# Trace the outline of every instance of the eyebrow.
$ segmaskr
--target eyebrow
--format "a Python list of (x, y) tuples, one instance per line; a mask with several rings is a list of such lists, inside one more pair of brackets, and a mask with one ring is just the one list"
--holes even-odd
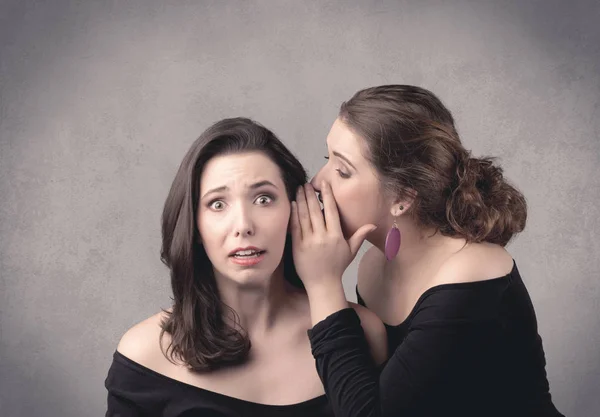
[[(271, 182), (267, 180), (262, 180), (264, 181), (259, 181), (250, 185), (248, 188), (253, 190), (264, 186), (271, 186), (275, 188), (275, 189), (279, 189), (276, 185)], [(202, 199), (211, 194), (222, 192), (229, 190), (229, 187), (225, 186), (220, 186), (222, 187), (217, 187), (206, 192), (201, 198)]]
[(332, 154), (338, 157), (346, 162), (355, 170), (357, 170), (355, 166), (352, 164), (348, 158), (338, 152), (334, 151), (333, 150)]

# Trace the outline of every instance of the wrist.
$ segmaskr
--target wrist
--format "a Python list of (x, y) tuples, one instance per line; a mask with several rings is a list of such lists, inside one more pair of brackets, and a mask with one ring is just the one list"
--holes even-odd
[(317, 282), (310, 283), (309, 285), (305, 285), (305, 289), (310, 299), (311, 298), (321, 298), (339, 294), (344, 293), (342, 281), (342, 277), (332, 277), (330, 278), (322, 279)]
[(329, 281), (328, 283), (322, 282), (314, 284), (310, 287), (306, 288), (311, 312), (311, 319), (313, 326), (330, 315), (336, 312), (349, 307), (342, 284), (341, 279), (335, 282)]

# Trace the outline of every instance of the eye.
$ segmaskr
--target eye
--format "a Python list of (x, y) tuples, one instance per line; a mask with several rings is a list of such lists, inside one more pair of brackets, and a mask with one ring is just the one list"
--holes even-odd
[(345, 179), (350, 178), (350, 175), (346, 173), (345, 173), (340, 169), (336, 169), (336, 170), (338, 173), (340, 177)]
[(209, 208), (216, 211), (220, 211), (224, 209), (225, 208), (225, 204), (223, 201), (219, 200), (216, 200), (209, 203)]
[(254, 202), (260, 205), (266, 205), (272, 202), (273, 200), (273, 198), (267, 195), (260, 195)]
[(325, 156), (323, 157), (327, 160), (331, 159), (327, 156)]

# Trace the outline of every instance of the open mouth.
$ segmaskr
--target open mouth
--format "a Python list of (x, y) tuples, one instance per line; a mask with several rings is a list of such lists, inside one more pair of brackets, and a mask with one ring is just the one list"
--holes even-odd
[(246, 250), (238, 250), (228, 256), (232, 257), (242, 259), (256, 258), (265, 253), (267, 251), (261, 250), (257, 250), (250, 249)]

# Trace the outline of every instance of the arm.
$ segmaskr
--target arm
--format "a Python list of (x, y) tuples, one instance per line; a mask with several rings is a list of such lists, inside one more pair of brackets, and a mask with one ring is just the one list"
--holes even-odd
[(478, 321), (428, 319), (416, 316), (405, 340), (392, 355), (380, 375), (370, 358), (369, 349), (358, 317), (354, 309), (345, 309), (332, 314), (309, 331), (310, 340), (318, 371), (336, 416), (343, 417), (371, 417), (409, 415), (409, 410), (414, 410), (423, 400), (427, 400), (428, 390), (442, 377), (449, 378), (453, 369), (457, 369), (468, 357), (469, 346), (482, 334), (481, 329), (484, 322)]
[(388, 358), (387, 339), (387, 335), (385, 327), (377, 315), (366, 308), (355, 303), (346, 300), (343, 288), (340, 280), (337, 284), (330, 287), (318, 287), (309, 293), (309, 299), (311, 314), (311, 319), (314, 325), (330, 315), (345, 309), (351, 308), (355, 312), (364, 335), (370, 356), (376, 365), (380, 365)]
[(353, 302), (349, 302), (350, 307), (354, 310), (359, 319), (369, 350), (370, 355), (376, 365), (378, 366), (385, 362), (388, 358), (387, 335), (385, 327), (377, 315), (366, 308)]

